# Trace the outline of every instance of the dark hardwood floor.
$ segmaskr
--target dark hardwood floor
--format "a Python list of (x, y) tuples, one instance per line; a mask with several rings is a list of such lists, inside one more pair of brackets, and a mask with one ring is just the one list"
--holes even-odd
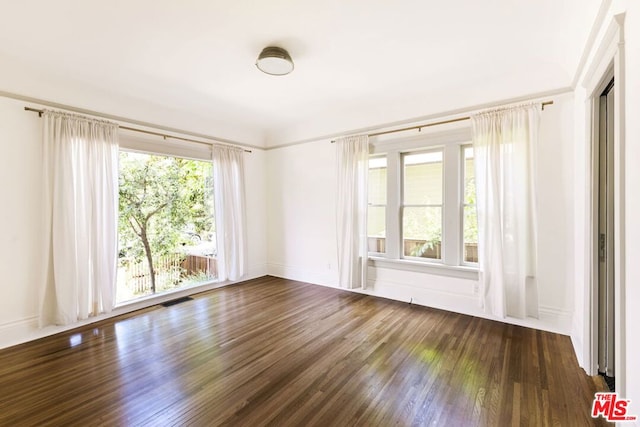
[(56, 425), (100, 425), (163, 426), (167, 425), (236, 426), (349, 426), (429, 425), (442, 426), (574, 426), (607, 425), (603, 420), (589, 417), (594, 391), (604, 389), (601, 380), (590, 378), (579, 368), (568, 337), (437, 310), (271, 277), (266, 277), (196, 295), (194, 300), (165, 308), (160, 306), (0, 351), (0, 426)]

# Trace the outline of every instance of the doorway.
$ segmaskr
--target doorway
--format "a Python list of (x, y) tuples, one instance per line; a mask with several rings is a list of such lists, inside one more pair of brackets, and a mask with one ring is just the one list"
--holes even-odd
[(598, 127), (596, 145), (594, 153), (597, 157), (596, 166), (597, 173), (595, 203), (596, 201), (597, 223), (596, 245), (597, 249), (597, 288), (595, 294), (597, 301), (597, 369), (599, 374), (603, 376), (611, 391), (615, 391), (615, 279), (615, 246), (615, 233), (614, 164), (614, 81), (611, 77), (605, 84), (598, 98), (596, 123)]

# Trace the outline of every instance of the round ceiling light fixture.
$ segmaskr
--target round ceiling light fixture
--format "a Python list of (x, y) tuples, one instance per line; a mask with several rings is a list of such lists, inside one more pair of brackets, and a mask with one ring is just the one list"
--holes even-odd
[(282, 75), (286, 75), (293, 71), (294, 67), (294, 64), (288, 52), (282, 48), (270, 46), (263, 49), (257, 59), (256, 64), (257, 68), (266, 74), (279, 76)]

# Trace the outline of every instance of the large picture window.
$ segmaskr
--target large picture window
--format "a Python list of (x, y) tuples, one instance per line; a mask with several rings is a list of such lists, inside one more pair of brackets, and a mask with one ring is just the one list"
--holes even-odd
[(119, 303), (140, 297), (191, 285), (215, 280), (217, 276), (212, 171), (211, 162), (164, 155), (121, 151), (119, 169), (119, 247), (117, 297)]

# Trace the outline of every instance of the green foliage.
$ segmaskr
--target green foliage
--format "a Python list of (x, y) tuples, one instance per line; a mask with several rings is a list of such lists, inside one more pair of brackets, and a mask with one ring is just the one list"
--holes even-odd
[(470, 206), (465, 206), (464, 213), (464, 243), (478, 243), (478, 229), (476, 205), (476, 198), (475, 181), (474, 177), (469, 177), (465, 183), (465, 204)]
[(425, 242), (423, 244), (412, 249), (410, 255), (420, 257), (427, 251), (433, 248), (442, 241), (442, 209), (439, 207), (408, 207), (404, 209), (404, 219), (403, 226), (405, 239), (420, 240)]
[(175, 252), (180, 245), (188, 243), (189, 235), (184, 233), (188, 231), (193, 235), (208, 236), (214, 232), (213, 203), (211, 192), (211, 165), (205, 162), (170, 157), (124, 152), (120, 153), (119, 200), (119, 234), (121, 263), (138, 262), (146, 258), (154, 281), (153, 259)]

